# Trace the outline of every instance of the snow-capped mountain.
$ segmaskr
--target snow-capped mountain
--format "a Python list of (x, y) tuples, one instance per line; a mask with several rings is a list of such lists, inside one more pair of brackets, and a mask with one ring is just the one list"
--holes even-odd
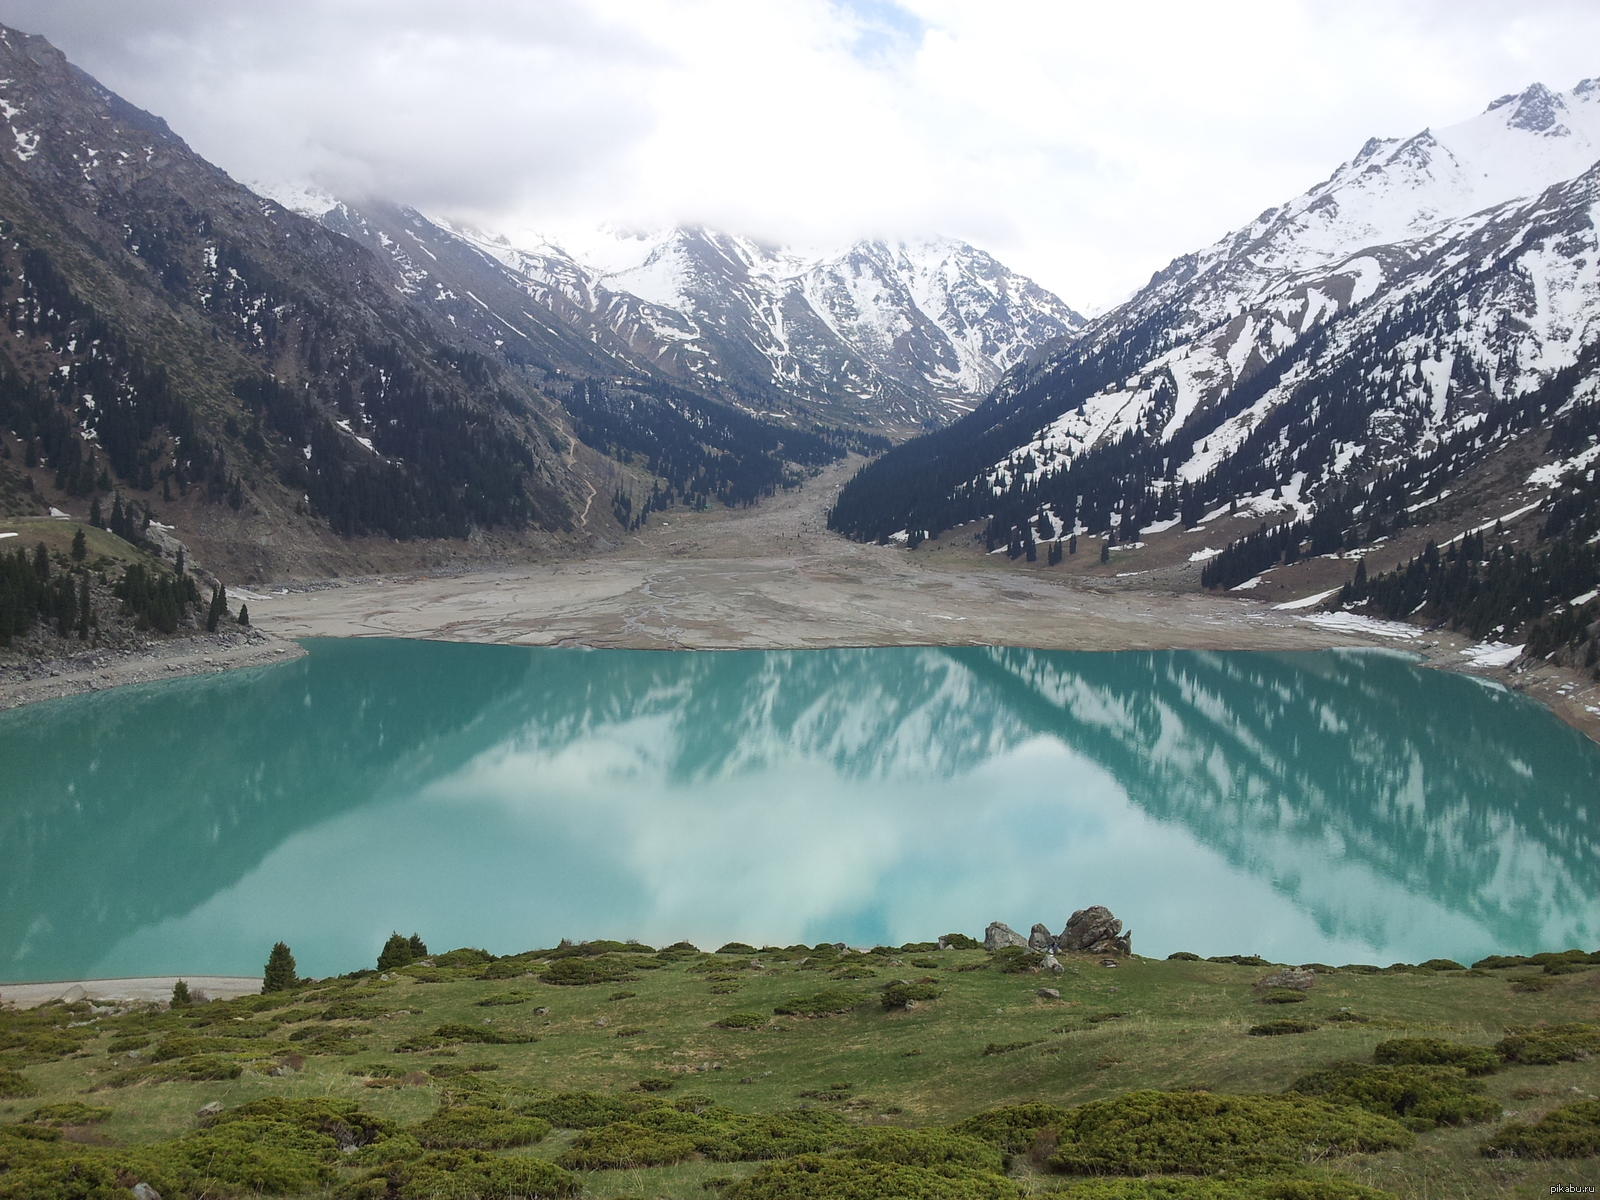
[(397, 287), (418, 300), (454, 311), (455, 320), (527, 330), (526, 321), (578, 331), (596, 347), (647, 372), (765, 413), (812, 417), (887, 430), (936, 426), (970, 409), (1013, 367), (1044, 345), (1072, 335), (1085, 322), (1059, 298), (967, 243), (947, 239), (858, 243), (840, 252), (808, 255), (700, 227), (589, 236), (576, 251), (545, 237), (524, 244), (400, 206), (378, 203), (355, 205), (296, 189), (260, 187), (262, 193), (366, 244), (394, 263)]
[(907, 527), (939, 528), (987, 514), (1061, 528), (1074, 518), (1094, 532), (1175, 516), (1185, 492), (1201, 513), (1242, 501), (1262, 512), (1309, 514), (1320, 489), (1373, 480), (1484, 422), (1489, 409), (1535, 392), (1600, 339), (1596, 199), (1600, 197), (1600, 81), (1587, 80), (1562, 94), (1537, 84), (1459, 125), (1402, 140), (1370, 141), (1327, 180), (1203, 250), (1174, 261), (1129, 301), (1094, 321), (1072, 344), (1010, 374), (984, 406), (949, 431), (895, 452), (846, 489), (836, 513), (838, 527), (859, 536), (879, 536)]

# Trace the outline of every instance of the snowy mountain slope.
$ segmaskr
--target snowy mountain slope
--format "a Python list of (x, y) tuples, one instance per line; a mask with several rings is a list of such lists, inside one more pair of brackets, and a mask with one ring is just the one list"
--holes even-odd
[(1560, 95), (1537, 84), (1460, 126), (1398, 142), (1371, 142), (1328, 180), (1199, 253), (1175, 261), (1125, 304), (1094, 322), (1072, 345), (1008, 376), (988, 403), (943, 437), (899, 450), (848, 486), (836, 511), (836, 526), (858, 536), (881, 536), (901, 528), (937, 528), (992, 513), (1000, 524), (1061, 528), (1074, 519), (1086, 531), (1129, 530), (1183, 514), (1186, 518), (1245, 500), (1263, 513), (1310, 514), (1318, 492), (1372, 479), (1447, 440), (1489, 408), (1535, 391), (1600, 337), (1595, 160), (1600, 157), (1600, 85), (1589, 80)]
[(264, 187), (263, 192), (391, 257), (399, 289), (468, 323), (500, 322), (535, 340), (564, 331), (617, 363), (739, 404), (750, 411), (887, 429), (934, 427), (969, 409), (1012, 367), (1046, 344), (1071, 336), (1084, 320), (1056, 297), (976, 248), (957, 241), (863, 242), (841, 252), (810, 256), (704, 228), (674, 228), (642, 234), (612, 232), (584, 239), (574, 252), (547, 238), (516, 247), (506, 239), (387, 203), (353, 205), (299, 189)]

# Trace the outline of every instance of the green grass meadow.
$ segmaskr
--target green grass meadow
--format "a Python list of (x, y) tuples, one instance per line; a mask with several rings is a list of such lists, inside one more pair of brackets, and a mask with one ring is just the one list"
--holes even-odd
[[(827, 947), (716, 954), (595, 946), (495, 960), (461, 951), (421, 964), (232, 1001), (115, 1014), (81, 1003), (0, 1015), (0, 1195), (127, 1196), (139, 1181), (185, 1196), (284, 1195), (363, 1197), (581, 1195), (596, 1197), (1000, 1196), (1055, 1192), (1088, 1198), (1256, 1196), (1304, 1200), (1385, 1193), (1422, 1199), (1544, 1196), (1552, 1186), (1600, 1184), (1600, 1160), (1584, 1152), (1585, 1104), (1600, 1088), (1600, 1017), (1600, 968), (1584, 961), (1480, 970), (1324, 970), (1301, 1002), (1256, 988), (1271, 966), (1063, 956), (1064, 973), (1036, 973), (1025, 956), (916, 949), (842, 955)], [(1199, 1129), (1189, 1107), (1198, 1097), (1275, 1097), (1265, 1116), (1244, 1111), (1244, 1143), (1262, 1123), (1295, 1116), (1280, 1096), (1298, 1080), (1332, 1067), (1406, 1093), (1391, 1109), (1334, 1092), (1304, 1103), (1326, 1124), (1344, 1112), (1382, 1126), (1393, 1149), (1352, 1149), (1354, 1135), (1284, 1132), (1268, 1164), (1201, 1156), (1162, 1167), (1157, 1134), (1119, 1107), (1077, 1107), (1157, 1091), (1139, 1103)], [(1460, 1059), (1476, 1066), (1371, 1066), (1380, 1043), (1423, 1038), (1489, 1050), (1520, 1029), (1535, 1031), (1513, 1060), (1500, 1051)], [(1036, 1102), (1070, 1111), (1003, 1141), (950, 1128), (999, 1107)], [(221, 1138), (227, 1132), (306, 1167), (286, 1184), (228, 1165)], [(285, 1108), (233, 1125), (198, 1112), (267, 1099), (339, 1103)], [(1437, 1128), (1417, 1119), (1417, 1079), (1458, 1106)], [(1564, 1105), (1573, 1105), (1561, 1143), (1517, 1132)], [(611, 1107), (585, 1129), (566, 1128), (574, 1092)], [(566, 1163), (570, 1173), (508, 1175), (502, 1162), (527, 1158)], [(885, 1008), (882, 989), (903, 980), (924, 997), (906, 1008)], [(1266, 1037), (1250, 1031), (1287, 1018), (1311, 1030)], [(70, 1101), (111, 1112), (64, 1109), (53, 1123), (31, 1114)], [(910, 1149), (883, 1130), (927, 1130)], [(1507, 1129), (1510, 1149), (1486, 1156), (1481, 1147)], [(789, 1114), (770, 1130), (752, 1122), (769, 1114)], [(380, 1134), (348, 1132), (370, 1117)], [(609, 1155), (619, 1166), (581, 1166)]]

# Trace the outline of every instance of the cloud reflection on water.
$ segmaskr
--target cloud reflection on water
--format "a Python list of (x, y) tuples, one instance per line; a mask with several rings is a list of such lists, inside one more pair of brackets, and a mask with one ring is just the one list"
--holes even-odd
[(1090, 655), (1016, 651), (893, 650), (713, 655), (536, 652), (526, 676), (488, 701), (465, 727), (410, 752), (442, 764), (438, 772), (407, 770), (364, 805), (288, 836), (249, 871), (188, 912), (139, 929), (102, 958), (99, 970), (257, 969), (261, 946), (287, 936), (308, 971), (345, 970), (369, 957), (391, 928), (418, 929), (433, 945), (482, 944), (503, 953), (567, 937), (638, 937), (647, 941), (907, 941), (990, 921), (1062, 923), (1073, 907), (1106, 902), (1133, 927), (1140, 952), (1258, 953), (1292, 961), (1408, 960), (1594, 942), (1595, 863), (1582, 800), (1593, 784), (1594, 751), (1525, 700), (1374, 655)]

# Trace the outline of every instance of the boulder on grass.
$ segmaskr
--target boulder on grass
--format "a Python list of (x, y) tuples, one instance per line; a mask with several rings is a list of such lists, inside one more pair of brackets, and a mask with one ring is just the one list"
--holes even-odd
[(985, 931), (984, 949), (991, 953), (1013, 946), (1028, 949), (1028, 940), (1004, 923), (996, 921), (989, 924)]
[(1122, 922), (1114, 917), (1108, 908), (1096, 905), (1073, 913), (1066, 926), (1056, 940), (1061, 950), (1077, 953), (1131, 955), (1131, 931), (1123, 932)]
[(1254, 986), (1259, 991), (1279, 989), (1290, 989), (1303, 992), (1312, 988), (1316, 982), (1316, 974), (1314, 970), (1291, 967), (1285, 967), (1257, 981)]

